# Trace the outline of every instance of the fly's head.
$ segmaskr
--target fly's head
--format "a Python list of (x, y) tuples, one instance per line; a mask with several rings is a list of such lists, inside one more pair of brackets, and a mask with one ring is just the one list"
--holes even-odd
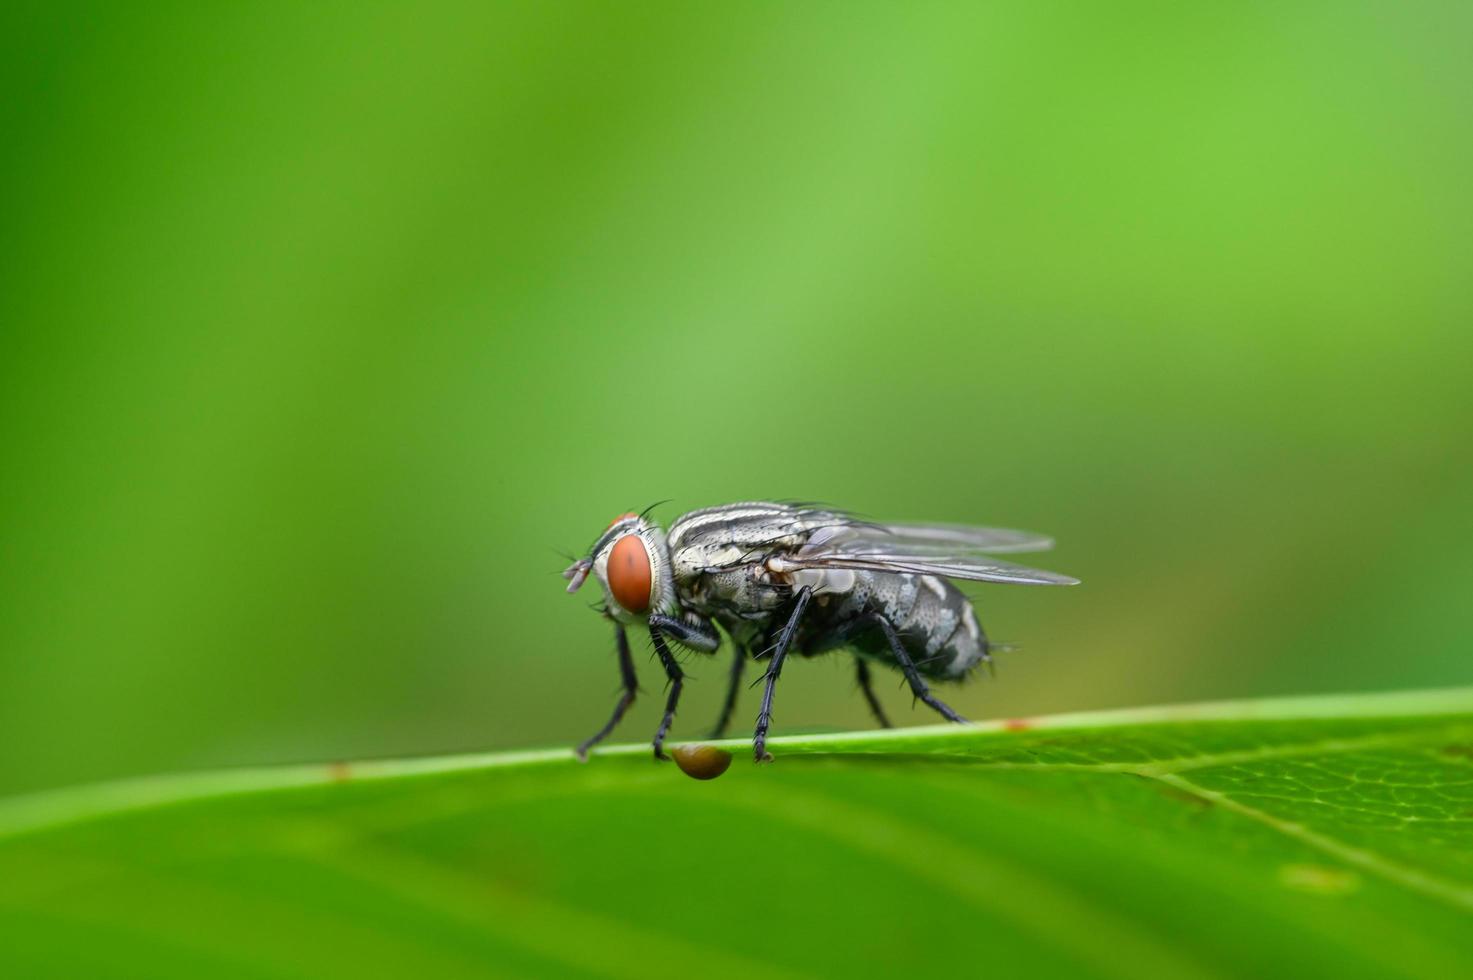
[(569, 582), (567, 592), (576, 592), (591, 572), (602, 586), (607, 614), (623, 624), (639, 621), (653, 612), (672, 613), (676, 607), (676, 598), (665, 531), (639, 514), (625, 513), (614, 519), (596, 541), (588, 556), (577, 561), (562, 574)]

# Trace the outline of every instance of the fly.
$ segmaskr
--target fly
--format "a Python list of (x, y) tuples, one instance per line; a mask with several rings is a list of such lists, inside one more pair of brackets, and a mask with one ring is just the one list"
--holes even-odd
[(652, 744), (656, 759), (665, 759), (663, 748), (686, 678), (669, 645), (714, 655), (726, 634), (734, 648), (725, 699), (711, 738), (720, 738), (729, 726), (747, 659), (767, 660), (763, 692), (753, 740), (754, 758), (764, 762), (775, 688), (787, 655), (813, 656), (841, 649), (852, 650), (859, 687), (881, 727), (890, 725), (872, 689), (871, 663), (900, 671), (916, 697), (953, 723), (965, 720), (931, 693), (927, 680), (956, 682), (990, 660), (990, 645), (971, 604), (952, 580), (1038, 585), (1074, 585), (1076, 579), (999, 560), (993, 554), (1041, 551), (1052, 546), (1050, 538), (1022, 531), (944, 524), (876, 524), (857, 519), (841, 511), (783, 503), (751, 502), (722, 505), (682, 514), (664, 531), (644, 514), (625, 513), (610, 523), (587, 554), (563, 573), (574, 593), (592, 573), (604, 590), (601, 612), (614, 626), (623, 693), (606, 725), (576, 748), (579, 759), (612, 732), (636, 697), (637, 684), (627, 629), (647, 630), (670, 685), (665, 710)]

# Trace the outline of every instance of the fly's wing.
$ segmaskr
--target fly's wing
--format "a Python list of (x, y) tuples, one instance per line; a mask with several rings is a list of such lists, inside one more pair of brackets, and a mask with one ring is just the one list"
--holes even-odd
[(931, 575), (954, 579), (1024, 585), (1076, 585), (1080, 580), (1064, 575), (1030, 568), (1001, 560), (982, 557), (952, 557), (929, 555), (894, 554), (874, 551), (837, 551), (825, 553), (802, 554), (786, 557), (775, 563), (775, 570), (831, 569)]
[(1020, 552), (1044, 550), (1053, 544), (1048, 537), (1022, 531), (943, 524), (875, 524), (856, 519), (845, 512), (802, 505), (749, 503), (728, 505), (682, 516), (671, 528), (669, 539), (678, 565), (683, 561), (707, 573), (764, 560), (774, 570), (827, 569), (919, 574), (966, 580), (1022, 584), (1073, 585), (1078, 581), (1070, 577), (1023, 567), (990, 556), (987, 552)]
[(885, 524), (881, 525), (862, 525), (856, 528), (859, 536), (891, 549), (928, 554), (969, 553), (1017, 553), (1043, 551), (1053, 547), (1053, 539), (1047, 536), (1019, 530), (948, 524)]
[(951, 525), (852, 525), (813, 535), (806, 546), (780, 558), (779, 570), (828, 569), (933, 575), (952, 579), (1030, 585), (1078, 585), (1078, 579), (1018, 565), (982, 553), (988, 551), (1038, 551), (1053, 544), (1049, 538), (1027, 532)]
[(844, 551), (793, 555), (775, 562), (775, 570), (826, 569), (903, 573), (938, 576), (953, 579), (1027, 585), (1076, 585), (1079, 581), (1071, 577), (984, 557), (954, 557), (871, 551)]

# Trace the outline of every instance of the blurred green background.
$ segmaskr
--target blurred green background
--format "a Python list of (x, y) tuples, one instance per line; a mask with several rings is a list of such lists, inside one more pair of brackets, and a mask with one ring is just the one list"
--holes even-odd
[[(780, 496), (826, 500), (877, 517), (1003, 524), (1055, 533), (1061, 547), (1040, 563), (1084, 578), (1078, 590), (979, 589), (980, 617), (995, 637), (1022, 647), (948, 700), (973, 717), (1280, 693), (1397, 688), (1473, 682), (1470, 262), (1473, 222), (1473, 6), (1455, 3), (1017, 4), (482, 4), (8, 5), (0, 26), (0, 439), (0, 792), (178, 767), (573, 743), (604, 721), (617, 683), (608, 630), (556, 574), (616, 513), (672, 497), (659, 516), (726, 500)], [(778, 730), (869, 724), (845, 662), (795, 662), (778, 694)], [(725, 660), (698, 662), (676, 735), (704, 732), (720, 695)], [(658, 715), (655, 695), (637, 705), (620, 736), (647, 739)], [(882, 692), (898, 721), (933, 721), (888, 682)], [(663, 681), (640, 657), (647, 691)]]

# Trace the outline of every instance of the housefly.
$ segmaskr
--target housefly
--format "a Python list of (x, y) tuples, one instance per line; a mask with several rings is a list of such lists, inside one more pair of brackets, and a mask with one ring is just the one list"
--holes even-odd
[(942, 524), (882, 524), (863, 521), (834, 508), (747, 501), (683, 513), (664, 531), (644, 514), (627, 513), (613, 519), (585, 556), (563, 572), (574, 593), (592, 573), (604, 591), (600, 611), (614, 626), (623, 692), (608, 723), (576, 748), (580, 760), (615, 728), (636, 696), (637, 684), (627, 629), (646, 630), (670, 683), (665, 710), (652, 744), (656, 758), (664, 759), (663, 745), (677, 708), (685, 676), (669, 644), (714, 655), (726, 634), (734, 648), (724, 703), (711, 738), (721, 738), (729, 724), (747, 659), (766, 660), (763, 692), (753, 740), (754, 758), (763, 762), (775, 687), (788, 654), (812, 656), (841, 649), (853, 651), (857, 682), (880, 726), (890, 727), (871, 686), (871, 663), (901, 671), (915, 696), (951, 722), (965, 720), (931, 693), (927, 680), (957, 681), (991, 659), (989, 642), (968, 599), (952, 580), (1038, 585), (1073, 585), (1076, 579), (995, 559), (992, 554), (1039, 551), (1051, 547), (1051, 539), (1023, 531)]

